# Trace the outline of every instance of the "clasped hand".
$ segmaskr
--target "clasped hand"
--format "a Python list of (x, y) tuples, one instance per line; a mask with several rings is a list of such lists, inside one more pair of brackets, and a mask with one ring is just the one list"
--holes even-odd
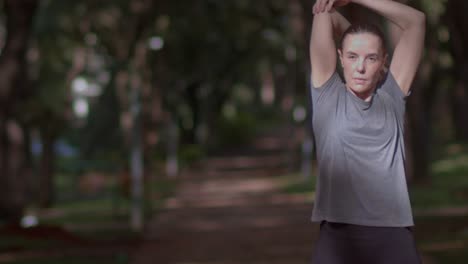
[(350, 0), (317, 0), (313, 7), (313, 14), (316, 14), (320, 13), (333, 11), (334, 8), (339, 7), (346, 5), (352, 1)]

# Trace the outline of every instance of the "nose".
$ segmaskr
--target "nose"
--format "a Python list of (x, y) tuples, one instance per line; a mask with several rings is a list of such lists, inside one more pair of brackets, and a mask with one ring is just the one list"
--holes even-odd
[(360, 73), (364, 73), (365, 71), (365, 63), (363, 59), (361, 59), (357, 61), (356, 70)]

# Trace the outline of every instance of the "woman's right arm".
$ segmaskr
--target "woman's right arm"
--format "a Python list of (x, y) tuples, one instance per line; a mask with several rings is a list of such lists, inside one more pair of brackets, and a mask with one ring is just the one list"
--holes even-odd
[(334, 35), (341, 35), (350, 24), (345, 18), (336, 11), (332, 10), (334, 1), (328, 1), (329, 6), (326, 5), (327, 1), (319, 0), (315, 3), (313, 10), (314, 14), (310, 43), (310, 59), (312, 75), (311, 73), (313, 87), (320, 87), (329, 79), (336, 69), (336, 48), (334, 40)]
[(396, 1), (382, 0), (352, 0), (353, 3), (359, 4), (372, 10), (380, 14), (392, 22), (399, 27), (400, 35), (393, 53), (393, 57), (390, 66), (390, 71), (404, 94), (408, 94), (413, 80), (416, 74), (424, 49), (425, 27), (425, 14), (411, 7)]

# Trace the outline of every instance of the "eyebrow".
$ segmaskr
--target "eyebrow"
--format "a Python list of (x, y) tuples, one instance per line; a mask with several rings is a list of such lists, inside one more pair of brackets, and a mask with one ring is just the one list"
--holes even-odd
[[(365, 57), (370, 57), (374, 56), (379, 57), (379, 54), (377, 53), (370, 53), (365, 55), (367, 56)], [(347, 50), (346, 55), (358, 55), (357, 53), (350, 51), (348, 51)]]

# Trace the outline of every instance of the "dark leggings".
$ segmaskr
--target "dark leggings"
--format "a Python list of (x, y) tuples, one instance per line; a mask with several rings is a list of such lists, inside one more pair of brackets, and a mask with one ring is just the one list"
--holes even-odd
[(322, 222), (321, 224), (319, 237), (316, 243), (312, 260), (312, 264), (393, 264), (420, 264), (421, 261), (417, 251), (413, 234), (412, 229), (403, 227), (375, 227), (336, 223)]

